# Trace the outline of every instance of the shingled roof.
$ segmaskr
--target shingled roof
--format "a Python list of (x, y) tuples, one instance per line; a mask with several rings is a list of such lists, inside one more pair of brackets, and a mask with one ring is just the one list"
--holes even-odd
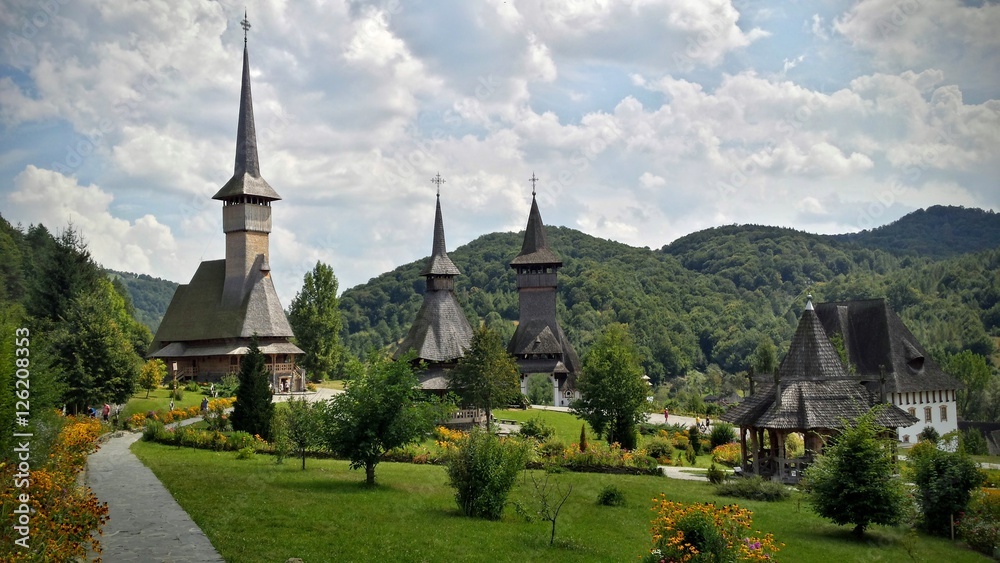
[[(575, 380), (575, 374), (579, 372), (580, 362), (578, 355), (559, 325), (554, 320), (538, 319), (532, 319), (525, 322), (519, 323), (511, 340), (508, 345), (508, 352), (516, 357), (521, 365), (521, 371), (525, 373), (534, 373), (526, 369), (525, 355), (535, 358), (545, 358), (546, 356), (561, 357), (560, 366), (554, 366), (560, 368), (562, 372), (571, 374), (571, 379)], [(549, 371), (544, 369), (540, 373)]]
[[(443, 221), (439, 194), (437, 200), (431, 258), (420, 275), (427, 277), (427, 288), (422, 305), (406, 336), (393, 355), (397, 358), (411, 350), (415, 350), (419, 359), (433, 363), (452, 362), (463, 357), (471, 342), (473, 331), (454, 293), (450, 279), (460, 273), (446, 253)], [(434, 285), (431, 278), (445, 278), (449, 283)], [(421, 382), (426, 389), (436, 388), (433, 383)]]
[(234, 171), (232, 178), (214, 195), (212, 199), (223, 200), (243, 195), (255, 196), (269, 200), (281, 200), (276, 191), (260, 176), (252, 102), (248, 51), (245, 44), (243, 59), (242, 83)]
[(778, 374), (782, 381), (806, 379), (821, 380), (843, 379), (848, 377), (846, 370), (825, 332), (811, 302), (809, 300), (790, 344), (788, 352), (778, 368)]
[(545, 231), (536, 200), (533, 193), (529, 216), (520, 253), (511, 261), (510, 266), (538, 264), (536, 265), (544, 265), (562, 266), (562, 261), (549, 247)]
[(241, 303), (228, 308), (223, 302), (222, 296), (225, 277), (225, 260), (202, 261), (190, 283), (177, 288), (158, 329), (150, 348), (150, 355), (156, 355), (168, 343), (241, 338), (249, 338), (255, 333), (262, 338), (277, 337), (290, 338), (293, 333), (282, 308), (270, 277), (259, 272)]
[(850, 363), (855, 366), (857, 374), (873, 381), (870, 386), (878, 385), (880, 369), (884, 367), (886, 374), (886, 391), (890, 393), (953, 389), (960, 389), (964, 387), (959, 381), (943, 372), (883, 299), (821, 303), (816, 308), (816, 314), (828, 336), (838, 333), (842, 335)]
[(437, 198), (432, 249), (432, 253), (425, 267), (420, 274), (421, 276), (436, 275), (446, 275), (455, 276), (460, 274), (459, 270), (447, 255), (446, 248), (442, 214), (440, 200), (440, 193)]
[(425, 291), (423, 303), (407, 335), (397, 349), (394, 357), (398, 357), (410, 350), (415, 350), (418, 358), (431, 362), (448, 362), (463, 357), (471, 342), (473, 331), (453, 292), (447, 290)]
[[(793, 430), (834, 429), (842, 427), (845, 420), (854, 421), (877, 403), (877, 398), (859, 381), (843, 379), (827, 381), (797, 381), (781, 384), (781, 398), (780, 405), (775, 404), (774, 384), (764, 386), (751, 396), (725, 413), (719, 418), (739, 426)], [(885, 404), (876, 418), (876, 423), (887, 428), (908, 427), (918, 420), (895, 405)]]
[[(866, 412), (878, 402), (872, 391), (857, 378), (849, 376), (827, 336), (810, 299), (802, 315), (788, 352), (777, 371), (780, 401), (776, 398), (775, 383), (766, 384), (753, 395), (725, 413), (721, 418), (740, 426), (799, 430), (840, 428), (845, 420), (853, 420)], [(894, 405), (885, 405), (877, 418), (877, 423), (887, 428), (908, 427), (918, 420)]]

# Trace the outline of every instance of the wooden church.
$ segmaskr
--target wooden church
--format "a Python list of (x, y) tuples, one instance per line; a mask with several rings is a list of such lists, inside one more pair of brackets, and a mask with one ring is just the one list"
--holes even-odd
[(510, 266), (516, 271), (519, 300), (519, 321), (515, 332), (508, 345), (508, 351), (517, 361), (521, 375), (521, 392), (527, 396), (527, 378), (532, 374), (543, 374), (548, 376), (553, 385), (555, 406), (568, 406), (580, 396), (576, 388), (576, 380), (580, 370), (580, 361), (576, 352), (559, 325), (556, 306), (557, 302), (558, 272), (563, 262), (550, 248), (535, 196), (534, 183), (538, 179), (532, 176), (533, 185), (531, 206), (520, 253), (511, 261)]
[[(305, 371), (296, 364), (303, 351), (290, 342), (293, 333), (274, 288), (269, 261), (269, 236), (272, 226), (272, 202), (282, 199), (260, 174), (251, 93), (249, 58), (245, 39), (234, 173), (232, 177), (212, 198), (223, 203), (223, 228), (226, 238), (226, 259), (202, 262), (190, 282), (177, 288), (151, 344), (147, 357), (162, 359), (166, 363), (170, 378), (212, 381), (239, 370), (241, 359), (246, 353), (252, 336), (256, 335), (272, 376), (272, 389), (276, 392), (303, 391), (306, 383)], [(245, 30), (250, 27), (245, 18), (242, 23)]]
[[(425, 278), (425, 290), (421, 307), (406, 336), (399, 345), (393, 357), (398, 358), (412, 350), (416, 355), (415, 362), (424, 362), (426, 367), (419, 375), (420, 388), (428, 392), (443, 395), (448, 391), (447, 371), (455, 367), (470, 346), (473, 330), (454, 293), (455, 285), (454, 278), (460, 274), (459, 270), (447, 255), (440, 198), (440, 184), (444, 182), (438, 174), (433, 180), (438, 186), (431, 255), (420, 275)], [(486, 418), (475, 409), (461, 409), (449, 423), (455, 424), (474, 423)]]

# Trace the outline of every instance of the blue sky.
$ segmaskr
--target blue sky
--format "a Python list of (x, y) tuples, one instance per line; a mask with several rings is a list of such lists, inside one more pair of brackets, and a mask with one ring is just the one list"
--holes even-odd
[[(436, 172), (443, 175), (442, 202), (449, 250), (491, 231), (523, 229), (530, 201), (529, 176), (536, 173), (543, 220), (636, 246), (659, 247), (688, 232), (724, 224), (757, 222), (831, 234), (885, 224), (917, 208), (943, 203), (1000, 210), (1000, 6), (994, 2), (883, 0), (794, 2), (641, 0), (386, 1), (249, 3), (249, 46), (262, 175), (284, 198), (275, 204), (271, 251), (272, 276), (286, 306), (317, 259), (332, 265), (344, 289), (430, 252)], [(3, 0), (0, 20), (0, 213), (14, 224), (44, 223), (55, 231), (71, 222), (83, 232), (96, 259), (109, 267), (187, 282), (200, 261), (224, 256), (220, 203), (209, 199), (232, 173), (241, 63), (243, 4), (226, 1)]]

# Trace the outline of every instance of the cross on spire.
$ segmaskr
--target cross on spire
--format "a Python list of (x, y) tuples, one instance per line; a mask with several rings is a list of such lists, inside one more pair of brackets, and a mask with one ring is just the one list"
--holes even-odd
[(436, 184), (437, 188), (437, 195), (440, 196), (440, 186), (442, 183), (446, 183), (446, 181), (441, 177), (440, 173), (437, 173), (436, 176), (431, 179), (432, 183)]
[(533, 171), (532, 176), (529, 180), (531, 182), (532, 186), (532, 194), (533, 198), (536, 194), (536, 190), (535, 187), (538, 180)]
[(240, 24), (244, 31), (244, 41), (246, 46), (247, 40), (247, 33), (251, 26), (248, 20), (246, 10), (245, 12), (244, 19), (240, 23)]

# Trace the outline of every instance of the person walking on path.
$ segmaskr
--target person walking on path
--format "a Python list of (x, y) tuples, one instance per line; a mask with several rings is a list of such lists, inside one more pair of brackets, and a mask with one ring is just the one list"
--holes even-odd
[(200, 409), (202, 413), (206, 413), (208, 410), (208, 404), (209, 402), (207, 397), (204, 397), (201, 403), (201, 405)]
[(108, 422), (110, 414), (111, 409), (110, 404), (106, 403), (103, 405), (102, 412), (102, 417), (105, 422)]

